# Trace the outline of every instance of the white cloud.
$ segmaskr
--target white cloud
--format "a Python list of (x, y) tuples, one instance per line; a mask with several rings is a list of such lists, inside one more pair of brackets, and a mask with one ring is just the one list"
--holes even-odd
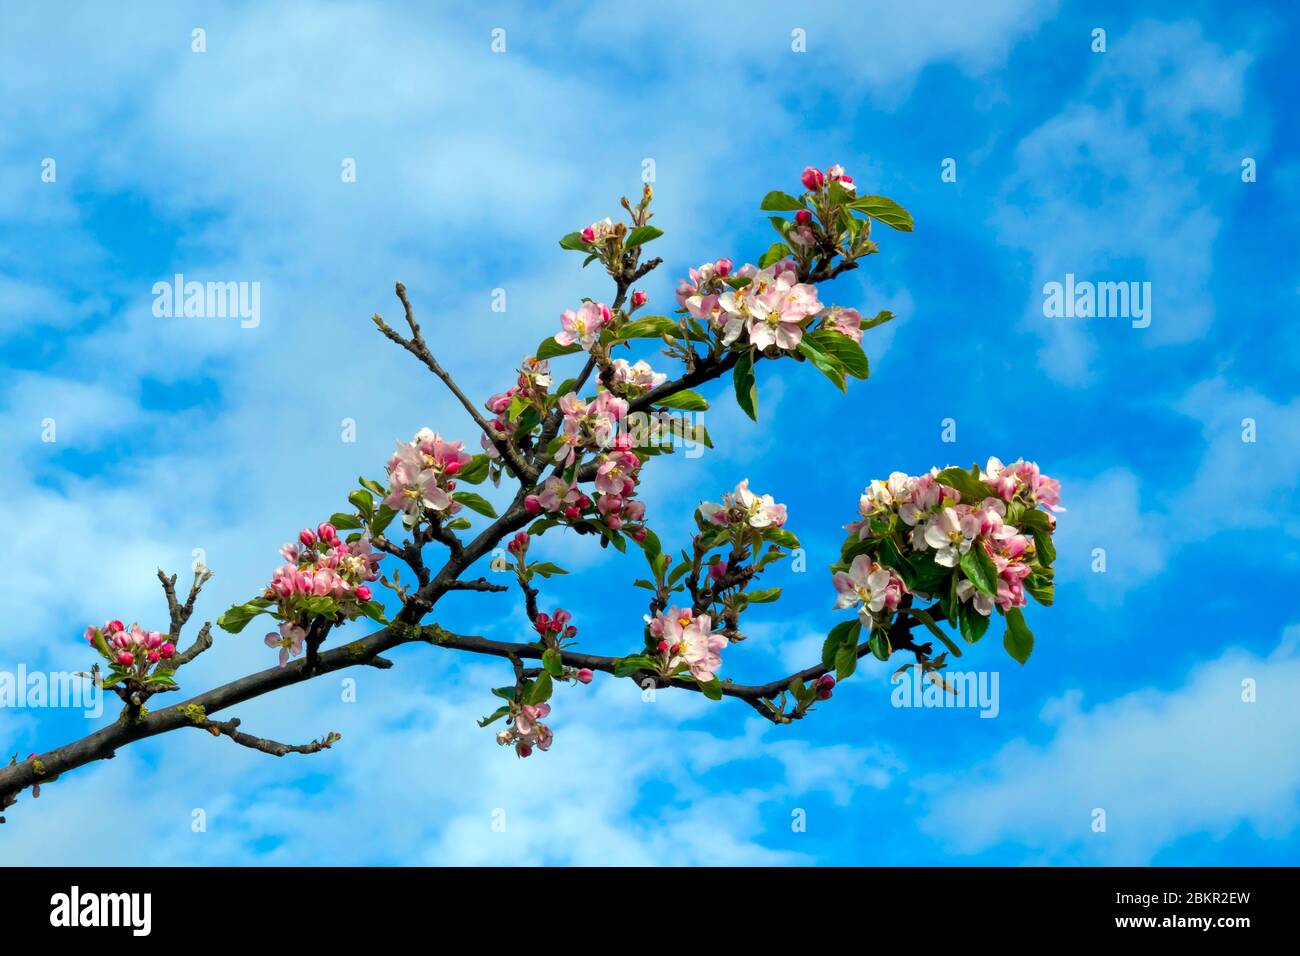
[[(1013, 848), (1030, 861), (1123, 864), (1146, 864), (1181, 837), (1203, 834), (1221, 840), (1243, 823), (1264, 838), (1288, 836), (1300, 821), (1300, 753), (1293, 744), (1300, 731), (1300, 705), (1293, 690), (1300, 680), (1300, 626), (1291, 626), (1267, 658), (1236, 648), (1194, 668), (1179, 688), (1136, 691), (1086, 709), (1075, 694), (1048, 706), (1042, 718), (1053, 727), (1050, 739), (1040, 744), (1021, 738), (1009, 743), (971, 770), (936, 774), (917, 783), (930, 805), (921, 827), (962, 854), (998, 847)], [(1105, 810), (1106, 832), (1093, 832), (1093, 810)], [(1243, 702), (1243, 681), (1254, 681), (1258, 702)]]

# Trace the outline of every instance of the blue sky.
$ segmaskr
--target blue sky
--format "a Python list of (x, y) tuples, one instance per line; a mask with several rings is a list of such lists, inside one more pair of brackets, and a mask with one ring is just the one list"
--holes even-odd
[[(808, 721), (772, 728), (741, 705), (669, 693), (646, 705), (631, 685), (607, 679), (558, 695), (553, 751), (521, 762), (475, 726), (505, 668), (426, 647), (399, 650), (395, 670), (355, 674), (355, 704), (333, 676), (233, 710), (250, 731), (296, 741), (337, 729), (345, 739), (326, 755), (275, 760), (202, 735), (170, 734), (56, 782), (12, 810), (0, 846), (4, 863), (1280, 864), (1300, 862), (1300, 617), (1292, 605), (1300, 526), (1288, 505), (1300, 466), (1299, 346), (1286, 332), (1299, 286), (1293, 11), (1267, 5), (1045, 3), (999, 0), (981, 5), (734, 4), (204, 5), (6, 9), (0, 34), (0, 490), (10, 511), (11, 558), (1, 579), (0, 670), (87, 667), (81, 628), (109, 617), (163, 622), (154, 567), (185, 569), (198, 548), (217, 572), (199, 612), (211, 616), (262, 586), (294, 531), (339, 509), (357, 474), (378, 475), (393, 443), (424, 425), (476, 442), (471, 423), (428, 374), (373, 332), (369, 314), (396, 315), (392, 281), (404, 281), (442, 358), (472, 395), (487, 398), (581, 296), (608, 297), (608, 286), (555, 243), (637, 192), (645, 158), (654, 159), (662, 268), (645, 285), (660, 306), (685, 268), (719, 256), (755, 261), (773, 238), (757, 203), (768, 189), (797, 190), (802, 167), (843, 162), (864, 191), (893, 196), (915, 215), (916, 232), (881, 236), (881, 254), (834, 283), (831, 299), (900, 317), (865, 338), (873, 375), (846, 399), (803, 367), (760, 374), (762, 424), (749, 423), (720, 387), (706, 420), (717, 450), (648, 470), (645, 495), (663, 538), (684, 541), (693, 507), (745, 478), (790, 506), (790, 526), (806, 543), (808, 572), (773, 571), (785, 599), (752, 611), (748, 641), (726, 654), (730, 676), (763, 680), (813, 662), (835, 615), (826, 572), (864, 484), (893, 470), (1026, 456), (1063, 481), (1056, 607), (1030, 611), (1038, 646), (1022, 669), (990, 638), (959, 663), (999, 674), (1000, 713), (892, 707), (886, 665), (866, 666)], [(621, 654), (639, 642), (642, 562), (548, 535), (540, 552), (571, 569), (543, 598), (574, 609), (586, 649)], [(153, 316), (151, 286), (173, 275), (261, 283), (261, 325)], [(1041, 288), (1065, 275), (1152, 284), (1152, 323), (1043, 317)], [(514, 596), (453, 595), (436, 617), (453, 630), (519, 640), (527, 626)], [(3, 752), (45, 751), (93, 729), (78, 713), (7, 709), (0, 716)], [(225, 636), (183, 676), (196, 692), (272, 662), (254, 630)], [(106, 838), (106, 812), (145, 806), (151, 838), (126, 847)], [(356, 160), (357, 182), (340, 181), (343, 159)], [(193, 28), (206, 30), (206, 53), (191, 52)], [(507, 312), (491, 311), (493, 289), (506, 289)], [(491, 52), (492, 29), (505, 29), (506, 52)]]

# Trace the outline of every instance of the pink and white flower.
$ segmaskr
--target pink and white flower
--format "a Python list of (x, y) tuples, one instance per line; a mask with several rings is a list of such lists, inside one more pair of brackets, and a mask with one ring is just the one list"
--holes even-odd
[(554, 335), (554, 342), (564, 346), (579, 344), (583, 350), (588, 351), (595, 345), (603, 328), (610, 322), (612, 315), (609, 307), (602, 303), (588, 302), (583, 303), (576, 312), (567, 309), (561, 314), (562, 331)]

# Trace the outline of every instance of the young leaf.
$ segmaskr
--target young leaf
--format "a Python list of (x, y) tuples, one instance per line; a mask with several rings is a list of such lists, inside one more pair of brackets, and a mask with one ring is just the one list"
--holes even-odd
[(538, 361), (546, 360), (560, 356), (572, 354), (582, 350), (578, 344), (564, 345), (558, 344), (552, 336), (541, 342), (536, 351), (535, 356)]
[(834, 667), (836, 655), (841, 647), (855, 647), (861, 625), (859, 620), (855, 619), (839, 623), (832, 628), (824, 642), (821, 660), (824, 667)]
[(372, 514), (374, 507), (374, 502), (372, 494), (368, 491), (363, 489), (358, 489), (349, 494), (348, 501), (354, 505), (362, 514), (368, 517)]
[(864, 380), (869, 377), (869, 365), (867, 357), (860, 345), (847, 336), (829, 329), (819, 329), (808, 336), (818, 349), (837, 360), (848, 375)]
[(715, 675), (710, 681), (696, 681), (705, 697), (714, 701), (719, 701), (723, 698), (722, 688), (722, 684), (719, 678)]
[(879, 629), (875, 629), (867, 642), (873, 655), (878, 659), (885, 662), (893, 652), (886, 631)]
[(269, 604), (265, 599), (260, 598), (249, 602), (231, 607), (217, 619), (218, 626), (230, 633), (240, 633), (253, 618), (265, 612)]
[(791, 255), (791, 251), (784, 243), (778, 242), (772, 244), (764, 254), (760, 258), (758, 264), (760, 269), (764, 269), (773, 264)]
[(897, 230), (908, 232), (913, 231), (913, 220), (910, 214), (896, 202), (883, 196), (863, 196), (851, 202), (850, 207), (888, 225)]
[(842, 646), (836, 651), (834, 661), (837, 680), (844, 680), (855, 672), (857, 664), (857, 652), (855, 646)]
[(665, 334), (676, 334), (679, 330), (677, 322), (669, 317), (661, 315), (650, 315), (638, 318), (621, 327), (617, 333), (617, 338), (621, 339), (644, 338), (659, 338)]
[(748, 592), (744, 594), (749, 604), (772, 603), (779, 599), (782, 593), (782, 588), (778, 587), (764, 589)]
[(1034, 643), (1034, 636), (1027, 626), (1020, 608), (1013, 608), (1005, 612), (1006, 624), (1006, 631), (1004, 637), (1004, 646), (1010, 655), (1022, 665), (1026, 662), (1032, 651)]
[(330, 516), (329, 522), (338, 530), (356, 530), (363, 527), (361, 521), (354, 515), (343, 513), (336, 513)]
[(567, 250), (589, 252), (592, 247), (581, 238), (581, 232), (576, 231), (565, 235), (559, 241), (560, 247)]
[[(997, 576), (996, 569), (981, 545), (976, 543), (960, 559), (960, 567), (964, 575), (977, 590), (990, 597), (996, 596), (996, 584)], [(981, 555), (988, 561), (987, 565), (980, 559)]]
[(465, 491), (458, 491), (452, 493), (452, 498), (474, 511), (489, 518), (496, 518), (497, 514), (490, 502), (476, 493)]
[(632, 230), (627, 236), (624, 244), (627, 249), (644, 245), (663, 235), (663, 230), (649, 225), (643, 225)]
[(843, 369), (838, 360), (824, 352), (806, 336), (799, 341), (798, 351), (811, 361), (816, 367), (842, 391), (846, 391), (846, 383)]
[(734, 368), (733, 373), (733, 382), (738, 403), (741, 408), (752, 420), (757, 421), (757, 394), (755, 377), (753, 371), (753, 353), (748, 351), (743, 353)]
[(457, 481), (472, 484), (479, 484), (487, 478), (490, 466), (490, 460), (486, 454), (481, 453), (473, 456), (470, 462), (458, 471), (455, 477)]
[(708, 401), (696, 392), (689, 390), (684, 390), (658, 400), (654, 404), (667, 408), (690, 411), (706, 411), (709, 407)]
[(780, 212), (785, 211), (795, 211), (805, 208), (803, 201), (782, 191), (774, 190), (767, 193), (760, 205), (760, 209), (764, 211)]
[(563, 672), (563, 666), (560, 652), (554, 648), (548, 648), (543, 652), (542, 661), (545, 671), (553, 677), (559, 677)]
[(525, 702), (534, 705), (546, 702), (551, 697), (553, 690), (553, 682), (550, 674), (544, 670), (530, 685), (526, 685), (525, 692)]

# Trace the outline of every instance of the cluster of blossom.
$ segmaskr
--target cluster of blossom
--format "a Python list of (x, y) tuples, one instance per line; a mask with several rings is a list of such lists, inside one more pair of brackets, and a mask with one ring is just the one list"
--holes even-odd
[(152, 666), (175, 656), (176, 647), (165, 635), (156, 631), (146, 631), (134, 622), (128, 630), (120, 620), (111, 620), (100, 627), (88, 626), (83, 635), (90, 645), (99, 649), (110, 662), (123, 670), (133, 669), (137, 676), (144, 676)]
[[(904, 539), (913, 553), (927, 553), (938, 566), (954, 568), (972, 548), (983, 548), (997, 572), (996, 595), (982, 594), (969, 580), (958, 580), (957, 595), (987, 617), (995, 606), (1004, 612), (1027, 604), (1023, 581), (1032, 573), (1035, 550), (1031, 536), (1006, 520), (1011, 502), (1032, 510), (1040, 505), (1052, 512), (1064, 511), (1059, 505), (1060, 482), (1041, 474), (1036, 464), (1020, 460), (1008, 466), (991, 457), (979, 478), (997, 493), (978, 501), (963, 502), (960, 492), (938, 481), (939, 469), (915, 477), (896, 471), (885, 481), (874, 480), (860, 499), (861, 520), (845, 526), (862, 540), (872, 535), (872, 520), (895, 515), (909, 530)], [(894, 607), (905, 589), (877, 565), (861, 564), (866, 556), (858, 556), (848, 572), (837, 572), (834, 585), (841, 593), (837, 608), (860, 602), (874, 614)], [(1054, 516), (1047, 514), (1047, 527), (1054, 527)]]
[(282, 546), (281, 553), (286, 563), (274, 571), (264, 598), (278, 603), (278, 615), (283, 621), (278, 632), (267, 633), (265, 640), (267, 646), (281, 648), (280, 662), (283, 667), (290, 656), (301, 654), (306, 625), (314, 614), (309, 606), (313, 599), (325, 597), (332, 600), (335, 611), (350, 620), (362, 613), (361, 606), (370, 601), (373, 595), (368, 583), (379, 578), (378, 566), (383, 556), (373, 550), (369, 537), (365, 535), (351, 542), (340, 539), (334, 525), (323, 523), (314, 531), (308, 527), (300, 532), (298, 542)]
[(855, 193), (856, 189), (853, 178), (846, 173), (841, 165), (835, 164), (828, 168), (824, 173), (812, 166), (806, 167), (801, 176), (801, 181), (805, 188), (812, 192), (819, 192), (829, 183), (834, 182), (838, 184), (849, 193)]
[(748, 263), (735, 272), (736, 277), (750, 280), (737, 288), (725, 280), (733, 272), (731, 260), (720, 259), (689, 270), (689, 278), (680, 282), (677, 289), (677, 300), (687, 313), (718, 331), (725, 345), (734, 345), (745, 334), (749, 343), (760, 349), (774, 347), (785, 350), (797, 349), (804, 334), (816, 319), (822, 319), (822, 326), (861, 342), (861, 317), (857, 310), (822, 304), (813, 285), (799, 281), (797, 265), (791, 259), (782, 259), (762, 269)]
[(671, 607), (647, 619), (651, 635), (657, 639), (656, 648), (663, 657), (663, 672), (669, 675), (684, 666), (696, 680), (705, 683), (712, 681), (721, 667), (721, 650), (729, 645), (728, 639), (722, 634), (712, 632), (712, 620), (708, 614), (693, 615), (691, 611), (675, 607)]
[[(509, 419), (508, 412), (516, 395), (521, 394), (528, 400), (539, 405), (544, 403), (546, 393), (552, 382), (548, 360), (538, 360), (533, 356), (527, 356), (521, 364), (515, 386), (504, 392), (492, 395), (484, 407), (495, 416), (488, 424), (496, 438), (504, 441), (509, 439), (518, 426)], [(486, 434), (480, 437), (482, 448), (491, 459), (499, 458), (500, 454), (492, 440)]]
[(568, 611), (558, 607), (553, 614), (539, 613), (534, 622), (534, 627), (544, 639), (550, 638), (554, 642), (558, 642), (561, 638), (571, 640), (576, 637), (577, 627), (569, 623), (573, 617)]
[(619, 385), (625, 394), (638, 394), (655, 388), (667, 380), (667, 374), (656, 373), (644, 359), (631, 364), (625, 359), (613, 359), (610, 377), (611, 383)]
[(447, 516), (454, 515), (462, 506), (450, 496), (455, 487), (453, 476), (472, 460), (460, 441), (449, 442), (427, 428), (422, 428), (411, 441), (398, 443), (397, 449), (387, 462), (390, 490), (383, 503), (403, 514), (403, 521), (408, 526), (414, 526), (427, 511)]
[(559, 398), (558, 405), (563, 417), (561, 442), (554, 459), (567, 467), (574, 464), (577, 452), (584, 449), (603, 450), (615, 442), (619, 425), (626, 417), (629, 403), (607, 391), (600, 391), (591, 402), (583, 401), (576, 392), (570, 392)]
[(645, 504), (634, 496), (642, 462), (631, 450), (631, 438), (624, 433), (615, 437), (611, 448), (598, 456), (595, 484), (597, 495), (594, 500), (579, 489), (577, 484), (559, 475), (552, 475), (545, 480), (536, 493), (526, 496), (524, 506), (529, 514), (538, 515), (545, 513), (559, 515), (572, 522), (588, 515), (594, 509), (597, 517), (611, 530), (626, 529), (637, 542), (645, 539), (646, 531), (643, 525)]
[(553, 741), (553, 731), (540, 721), (549, 715), (551, 708), (547, 702), (534, 705), (524, 704), (514, 713), (511, 725), (497, 734), (497, 744), (504, 746), (513, 745), (518, 757), (529, 757), (535, 748), (545, 751), (549, 749)]
[(738, 483), (733, 492), (723, 494), (723, 503), (705, 502), (699, 506), (699, 513), (710, 523), (725, 526), (746, 526), (757, 529), (781, 528), (787, 520), (786, 506), (775, 502), (771, 495), (756, 495), (749, 488), (747, 478)]

